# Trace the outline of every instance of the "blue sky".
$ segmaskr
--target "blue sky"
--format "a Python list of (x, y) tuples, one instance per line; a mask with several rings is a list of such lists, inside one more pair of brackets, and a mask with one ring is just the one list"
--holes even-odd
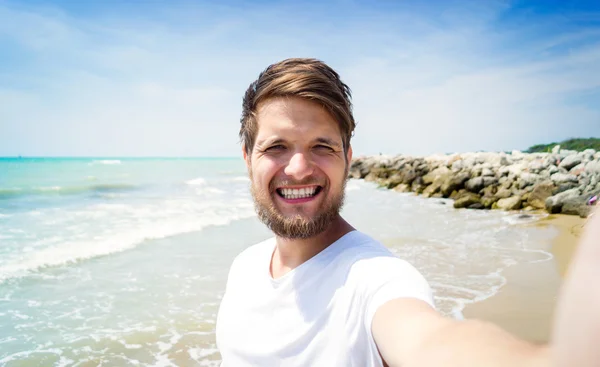
[(69, 1), (0, 1), (0, 156), (239, 156), (238, 130), (242, 96), (249, 83), (269, 64), (288, 57), (317, 57), (334, 67), (353, 90), (357, 127), (353, 141), (355, 154), (428, 154), (460, 151), (524, 149), (531, 145), (576, 137), (600, 136), (600, 1), (335, 1), (331, 2), (269, 1), (118, 1), (79, 2)]

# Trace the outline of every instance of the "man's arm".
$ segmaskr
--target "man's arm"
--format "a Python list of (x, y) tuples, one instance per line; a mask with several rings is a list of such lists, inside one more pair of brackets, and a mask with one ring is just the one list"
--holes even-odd
[(492, 324), (477, 320), (457, 321), (441, 316), (433, 308), (423, 301), (408, 298), (391, 300), (380, 307), (375, 314), (372, 324), (373, 337), (385, 362), (391, 367), (437, 367), (441, 366), (452, 367), (490, 367), (501, 366), (528, 367), (549, 366), (549, 354), (547, 346), (539, 346), (520, 340), (496, 326)]

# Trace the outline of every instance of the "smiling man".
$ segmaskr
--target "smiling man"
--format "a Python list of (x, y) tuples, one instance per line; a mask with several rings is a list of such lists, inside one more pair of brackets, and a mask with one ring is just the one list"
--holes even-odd
[[(329, 66), (315, 59), (288, 59), (268, 67), (249, 87), (244, 98), (240, 135), (258, 217), (273, 231), (275, 237), (246, 249), (233, 261), (217, 321), (217, 343), (225, 366), (400, 366), (404, 367), (453, 366), (549, 366), (549, 349), (522, 341), (489, 324), (477, 321), (454, 321), (436, 312), (429, 284), (414, 267), (395, 256), (376, 240), (356, 230), (340, 216), (352, 150), (350, 141), (355, 127), (349, 89)], [(569, 359), (568, 341), (554, 354)], [(568, 318), (558, 323), (568, 333), (573, 331)], [(592, 350), (578, 347), (587, 354)]]

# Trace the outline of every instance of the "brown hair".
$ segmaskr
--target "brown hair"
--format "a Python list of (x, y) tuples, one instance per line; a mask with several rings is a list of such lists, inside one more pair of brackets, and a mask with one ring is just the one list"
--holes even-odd
[(259, 104), (270, 98), (278, 97), (293, 96), (310, 100), (318, 103), (326, 109), (338, 123), (342, 136), (344, 151), (348, 149), (352, 135), (356, 125), (352, 112), (351, 91), (349, 87), (342, 82), (337, 72), (320, 60), (304, 58), (291, 58), (271, 65), (261, 72), (257, 80), (251, 83), (245, 94), (243, 101), (243, 109), (241, 118), (240, 139), (249, 155), (254, 145), (258, 127), (256, 119), (257, 108)]

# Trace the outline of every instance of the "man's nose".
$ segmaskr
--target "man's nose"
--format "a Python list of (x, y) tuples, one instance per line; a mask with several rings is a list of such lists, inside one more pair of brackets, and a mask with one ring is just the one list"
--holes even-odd
[(308, 157), (302, 151), (297, 153), (293, 154), (284, 171), (286, 175), (290, 176), (297, 180), (301, 180), (309, 176), (313, 173), (314, 168), (312, 163)]

